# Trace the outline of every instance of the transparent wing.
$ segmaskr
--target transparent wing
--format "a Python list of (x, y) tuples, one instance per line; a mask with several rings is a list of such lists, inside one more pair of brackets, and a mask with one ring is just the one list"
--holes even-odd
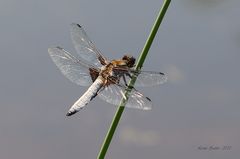
[(114, 72), (116, 75), (120, 75), (120, 83), (124, 83), (122, 84), (128, 83), (131, 79), (133, 77), (137, 77), (135, 84), (135, 86), (143, 87), (148, 86), (153, 86), (165, 83), (167, 81), (167, 77), (164, 73), (160, 72), (148, 71), (138, 71), (124, 67), (116, 67), (115, 69), (114, 67)]
[(89, 72), (89, 68), (93, 68), (95, 67), (85, 62), (81, 61), (73, 56), (62, 48), (60, 47), (56, 47), (54, 48), (49, 48), (48, 51), (50, 55), (50, 56), (54, 62), (63, 74), (71, 81), (79, 85), (84, 86), (88, 86), (92, 84), (92, 80)]
[[(137, 79), (135, 83), (135, 86), (143, 87), (148, 86), (153, 86), (165, 83), (167, 80), (167, 76), (163, 73), (159, 72), (147, 71), (130, 71), (132, 76), (137, 76)], [(129, 79), (130, 80), (129, 76), (127, 76)]]
[(73, 23), (72, 22), (70, 31), (72, 40), (75, 48), (80, 58), (92, 63), (97, 66), (100, 67), (105, 64), (107, 63), (107, 61), (106, 59), (94, 45), (84, 30), (79, 24)]
[[(124, 95), (124, 93), (126, 88), (127, 87), (114, 84), (110, 84), (112, 85), (107, 86), (101, 91), (99, 92), (98, 96), (103, 100), (111, 104), (115, 105), (119, 105), (122, 98), (126, 98)], [(125, 106), (129, 108), (135, 108), (145, 110), (150, 110), (152, 107), (152, 103), (150, 99), (149, 98), (144, 96), (139, 92), (137, 90), (133, 89), (129, 95), (128, 101), (127, 102)]]

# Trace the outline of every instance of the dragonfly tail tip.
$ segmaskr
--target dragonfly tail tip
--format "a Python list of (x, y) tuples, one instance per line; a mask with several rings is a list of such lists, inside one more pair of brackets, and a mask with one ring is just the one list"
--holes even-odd
[(74, 112), (69, 111), (66, 115), (66, 116), (70, 116), (76, 113), (78, 111), (72, 111)]

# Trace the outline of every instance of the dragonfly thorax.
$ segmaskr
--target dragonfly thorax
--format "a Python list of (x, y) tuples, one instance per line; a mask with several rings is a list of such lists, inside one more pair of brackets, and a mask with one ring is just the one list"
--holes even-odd
[(106, 65), (101, 67), (101, 70), (99, 75), (100, 75), (105, 79), (109, 78), (108, 77), (113, 75), (112, 71), (113, 72), (112, 70), (114, 66), (112, 63), (110, 63)]

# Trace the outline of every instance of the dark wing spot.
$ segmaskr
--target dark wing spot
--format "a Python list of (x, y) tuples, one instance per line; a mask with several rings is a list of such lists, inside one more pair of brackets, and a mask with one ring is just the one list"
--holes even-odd
[(150, 101), (152, 100), (148, 97), (145, 98)]
[(81, 25), (77, 24), (76, 24), (80, 29), (81, 27)]
[(94, 82), (97, 78), (99, 75), (99, 71), (93, 68), (89, 68), (89, 72), (92, 80)]

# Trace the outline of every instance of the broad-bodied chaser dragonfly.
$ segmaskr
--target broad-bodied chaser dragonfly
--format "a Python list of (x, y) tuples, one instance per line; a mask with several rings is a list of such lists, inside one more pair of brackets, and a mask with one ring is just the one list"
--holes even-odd
[[(164, 83), (167, 79), (165, 74), (160, 72), (146, 71), (139, 71), (133, 69), (135, 62), (135, 58), (128, 55), (124, 55), (121, 59), (109, 61), (105, 58), (95, 46), (90, 39), (82, 27), (78, 24), (73, 23), (71, 26), (71, 37), (77, 52), (77, 56), (74, 56), (60, 47), (50, 48), (48, 50), (49, 54), (54, 62), (60, 70), (68, 79), (77, 84), (83, 86), (90, 86), (86, 92), (75, 102), (66, 115), (69, 116), (74, 114), (87, 105), (94, 97), (98, 96), (105, 101), (114, 105), (118, 105), (122, 98), (126, 98), (124, 93), (127, 88), (127, 84), (132, 77), (137, 76), (135, 86), (152, 86)], [(152, 105), (151, 100), (147, 97), (144, 96), (134, 88), (133, 88), (131, 92), (128, 97), (128, 101), (125, 106), (131, 108), (136, 108), (140, 109), (147, 110), (151, 109)]]

